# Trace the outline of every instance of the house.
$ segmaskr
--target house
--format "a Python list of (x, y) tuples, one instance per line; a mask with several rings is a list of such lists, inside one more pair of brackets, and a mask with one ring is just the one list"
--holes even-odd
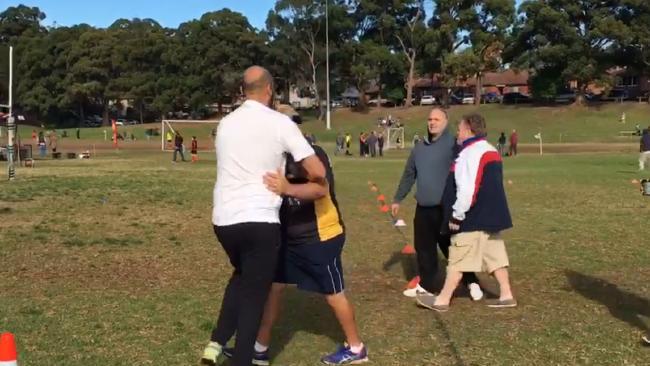
[[(608, 76), (611, 78), (612, 82), (611, 89), (626, 90), (630, 98), (634, 98), (647, 95), (650, 91), (650, 77), (641, 74), (632, 69), (630, 69), (623, 67), (616, 67), (607, 71)], [(595, 94), (601, 94), (607, 87), (593, 83), (587, 87), (587, 92)], [(573, 84), (572, 87), (576, 87)]]
[[(530, 76), (528, 71), (523, 70), (519, 71), (512, 69), (508, 69), (500, 72), (489, 72), (484, 75), (482, 79), (482, 87), (481, 94), (490, 93), (497, 93), (501, 95), (508, 93), (517, 92), (528, 95), (530, 92), (529, 80)], [(473, 91), (476, 85), (476, 78), (472, 77), (466, 81), (465, 86), (469, 88)]]
[[(529, 80), (530, 76), (528, 71), (518, 71), (511, 69), (498, 72), (490, 72), (485, 74), (482, 79), (482, 88), (481, 95), (490, 92), (494, 92), (502, 95), (511, 92), (519, 92), (523, 94), (530, 94)], [(419, 99), (423, 95), (429, 95), (440, 96), (446, 92), (446, 88), (442, 85), (438, 74), (432, 75), (434, 76), (417, 78), (414, 85), (414, 96)], [(463, 89), (473, 94), (476, 84), (476, 78), (473, 77), (463, 82), (457, 82), (454, 89)]]

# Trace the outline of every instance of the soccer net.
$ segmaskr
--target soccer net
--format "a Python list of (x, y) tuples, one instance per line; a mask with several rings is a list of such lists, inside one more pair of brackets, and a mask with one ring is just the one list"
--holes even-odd
[(386, 149), (405, 149), (405, 144), (404, 138), (405, 134), (404, 131), (404, 127), (391, 127), (387, 129), (387, 138)]
[(214, 151), (214, 141), (219, 120), (161, 120), (161, 151), (174, 151), (175, 134), (179, 132), (183, 139), (183, 144), (188, 152), (191, 147), (191, 141), (193, 136), (197, 137), (199, 151)]

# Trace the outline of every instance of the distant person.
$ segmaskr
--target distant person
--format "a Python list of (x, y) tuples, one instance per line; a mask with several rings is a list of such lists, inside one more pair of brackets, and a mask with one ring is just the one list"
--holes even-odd
[(498, 140), (497, 149), (499, 153), (500, 156), (503, 157), (505, 153), (506, 139), (506, 137), (504, 132), (501, 132), (500, 136)]
[(384, 136), (383, 132), (380, 131), (377, 137), (378, 147), (379, 156), (382, 157), (383, 157), (384, 142)]
[(166, 134), (166, 139), (168, 147), (169, 146), (172, 144), (172, 141), (174, 137), (174, 134), (170, 131), (168, 130)]
[(648, 128), (643, 130), (642, 136), (640, 140), (640, 145), (639, 166), (639, 170), (641, 171), (645, 169), (645, 164), (650, 158), (650, 125)]
[(346, 133), (345, 138), (345, 142), (346, 150), (345, 155), (348, 156), (352, 156), (351, 151), (350, 153), (351, 143), (352, 138), (350, 133)]
[(510, 136), (509, 155), (511, 156), (515, 156), (517, 155), (518, 135), (515, 129), (513, 129), (511, 134)]
[(463, 273), (472, 272), (486, 272), (495, 277), (499, 285), (500, 294), (499, 298), (488, 302), (486, 306), (494, 308), (506, 308), (518, 306), (511, 290), (508, 270), (509, 262), (504, 242), (500, 234), (504, 230), (513, 227), (503, 183), (503, 171), (501, 158), (495, 148), (486, 141), (486, 123), (482, 116), (474, 113), (463, 117), (458, 127), (457, 140), (463, 146), (455, 162), (454, 176), (455, 190), (445, 190), (455, 197), (449, 199), (445, 197), (444, 202), (451, 214), (448, 224), (452, 236), (445, 282), (439, 295), (425, 294), (417, 295), (418, 304), (439, 312), (449, 311), (450, 302), (456, 288), (463, 277)]
[(45, 139), (45, 136), (43, 131), (39, 131), (38, 136), (38, 146), (39, 148), (40, 158), (45, 158), (45, 157), (47, 153), (47, 147)]
[(369, 135), (367, 139), (368, 150), (369, 154), (374, 159), (377, 155), (377, 143), (378, 141), (377, 136), (375, 131), (372, 131)]
[(32, 132), (32, 140), (34, 144), (37, 144), (38, 142), (37, 137), (37, 133), (35, 129)]
[(176, 132), (174, 140), (174, 144), (173, 161), (175, 163), (177, 158), (177, 154), (180, 153), (181, 158), (183, 162), (187, 161), (185, 160), (183, 150), (184, 150), (183, 143), (183, 138), (180, 132)]
[(58, 142), (58, 138), (57, 134), (55, 130), (54, 130), (50, 132), (49, 139), (49, 145), (53, 153), (55, 153), (57, 152)]
[(361, 132), (359, 136), (359, 149), (360, 157), (365, 157), (365, 148), (366, 142), (365, 133), (363, 132)]
[(198, 154), (198, 142), (195, 135), (194, 137), (193, 135), (191, 142), (191, 153), (192, 157), (191, 158), (192, 163), (198, 162), (199, 161)]
[(421, 139), (418, 133), (415, 133), (413, 137), (412, 144), (414, 146), (415, 146), (422, 141), (421, 140)]
[(79, 139), (80, 139), (80, 128), (77, 128), (76, 131), (76, 138)]
[(344, 146), (344, 137), (342, 133), (338, 133), (336, 139), (336, 146), (335, 155), (338, 155), (343, 152)]

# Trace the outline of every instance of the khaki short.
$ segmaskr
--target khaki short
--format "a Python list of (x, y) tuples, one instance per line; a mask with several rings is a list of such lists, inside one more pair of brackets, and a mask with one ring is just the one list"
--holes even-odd
[(484, 272), (491, 273), (500, 268), (508, 267), (509, 263), (504, 241), (501, 238), (500, 233), (488, 233), (480, 231), (466, 232), (457, 234), (451, 237), (451, 245), (449, 249), (448, 268), (449, 271), (467, 272)]

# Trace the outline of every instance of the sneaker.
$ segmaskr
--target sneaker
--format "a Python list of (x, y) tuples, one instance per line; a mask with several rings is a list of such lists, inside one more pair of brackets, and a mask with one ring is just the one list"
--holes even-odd
[(436, 297), (437, 296), (429, 294), (430, 295), (419, 295), (416, 297), (416, 301), (419, 306), (439, 312), (445, 312), (449, 311), (450, 305), (435, 305)]
[[(255, 351), (253, 356), (252, 365), (259, 366), (266, 366), (270, 365), (270, 359), (268, 349), (266, 351), (260, 352)], [(224, 356), (228, 358), (232, 358), (234, 354), (234, 348), (224, 347), (222, 352)]]
[(204, 350), (203, 357), (202, 355), (201, 362), (203, 364), (212, 365), (216, 365), (218, 357), (222, 352), (222, 347), (218, 344), (214, 342), (210, 342)]
[(643, 341), (645, 345), (650, 345), (650, 335), (645, 335), (642, 337), (642, 341)]
[(416, 287), (404, 290), (403, 295), (410, 298), (414, 298), (418, 296), (419, 295), (433, 295), (427, 291), (418, 284)]
[(482, 299), (484, 295), (478, 283), (470, 283), (468, 286), (470, 294), (471, 299), (474, 301), (478, 301)]
[(516, 300), (512, 299), (501, 300), (499, 299), (494, 299), (496, 300), (489, 301), (487, 304), (488, 307), (495, 308), (510, 308), (518, 306)]
[(363, 363), (368, 362), (367, 349), (364, 345), (360, 353), (353, 353), (348, 345), (341, 345), (335, 352), (322, 358), (321, 357), (321, 362), (328, 365), (362, 364)]

